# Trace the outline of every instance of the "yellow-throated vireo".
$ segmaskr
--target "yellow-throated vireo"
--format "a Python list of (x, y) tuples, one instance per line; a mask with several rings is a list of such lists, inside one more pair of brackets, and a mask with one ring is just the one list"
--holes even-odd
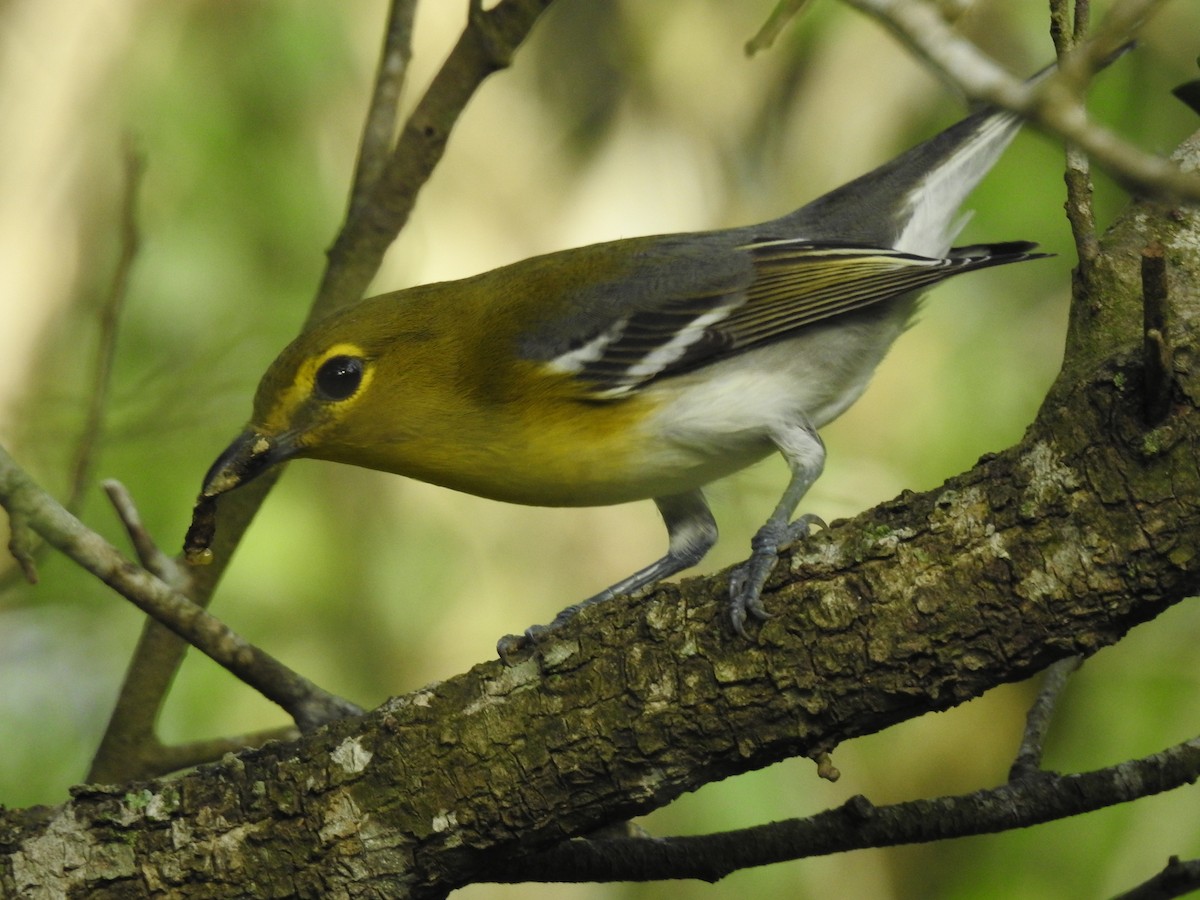
[(1007, 112), (981, 110), (881, 167), (778, 219), (749, 227), (621, 240), (534, 257), (481, 275), (376, 296), (322, 320), (284, 349), (260, 380), (249, 424), (208, 470), (187, 544), (191, 559), (203, 555), (211, 539), (213, 499), (287, 459), (311, 457), (387, 471), (497, 500), (540, 506), (595, 506), (653, 498), (667, 527), (667, 554), (543, 626), (500, 642), (505, 655), (563, 622), (582, 606), (643, 587), (696, 564), (717, 540), (717, 527), (700, 489), (777, 451), (790, 466), (790, 479), (777, 505), (752, 540), (752, 556), (733, 571), (729, 593), (733, 628), (744, 635), (747, 619), (767, 617), (760, 595), (782, 544), (805, 535), (816, 516), (791, 517), (822, 469), (826, 453), (818, 430), (855, 402), (893, 341), (907, 328), (922, 291), (958, 273), (1040, 257), (1028, 241), (950, 247), (963, 222), (958, 207), (1015, 136), (1021, 121)]

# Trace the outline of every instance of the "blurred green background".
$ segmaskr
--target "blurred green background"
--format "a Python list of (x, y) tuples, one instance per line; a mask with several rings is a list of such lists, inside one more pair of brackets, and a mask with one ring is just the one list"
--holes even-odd
[[(110, 414), (96, 460), (98, 475), (124, 481), (163, 547), (178, 547), (202, 473), (245, 420), (258, 374), (299, 328), (341, 213), (385, 10), (382, 0), (345, 4), (297, 0), (153, 2), (149, 0), (13, 0), (0, 6), (0, 288), (0, 440), (48, 489), (62, 495), (89, 388), (98, 304), (115, 262), (123, 135), (148, 159), (139, 216), (144, 238), (123, 315)], [(773, 2), (561, 0), (507, 70), (478, 93), (376, 285), (380, 290), (466, 275), (547, 250), (623, 236), (741, 224), (773, 217), (873, 166), (961, 115), (963, 105), (874, 24), (832, 2), (819, 3), (770, 50), (748, 61), (742, 51)], [(273, 494), (235, 560), (213, 610), (246, 636), (328, 688), (369, 706), (492, 657), (496, 637), (541, 621), (660, 554), (665, 539), (651, 503), (599, 510), (529, 510), (487, 502), (386, 475), (301, 461)], [(961, 279), (941, 288), (884, 364), (866, 397), (826, 431), (830, 462), (803, 507), (828, 519), (851, 515), (906, 488), (924, 490), (1021, 437), (1058, 367), (1073, 248), (1062, 210), (1060, 147), (1032, 132), (1022, 136), (970, 203), (976, 212), (961, 241), (1034, 239), (1058, 257)], [(471, 887), (464, 898), (1074, 897), (1107, 895), (1149, 876), (1172, 854), (1200, 854), (1200, 808), (1194, 789), (1022, 833), (790, 863), (736, 875), (717, 885)], [(40, 584), (0, 594), (0, 804), (57, 803), (86, 770), (141, 624), (137, 611), (59, 558), (45, 559)], [(837, 749), (840, 783), (820, 782), (810, 762), (793, 761), (704, 789), (645, 820), (654, 834), (707, 832), (818, 811), (860, 792), (877, 803), (969, 790), (1003, 780), (1035, 684), (1022, 684)], [(1195, 656), (1200, 610), (1188, 603), (1095, 657), (1070, 686), (1048, 748), (1048, 766), (1071, 771), (1116, 762), (1194, 735), (1200, 714)], [(1168, 90), (1198, 73), (1200, 6), (1168, 3), (1130, 54), (1094, 89), (1095, 114), (1144, 148), (1167, 152), (1198, 123)], [(283, 714), (202, 658), (189, 656), (161, 721), (166, 740), (185, 740), (281, 725)], [(1015, 72), (1031, 72), (1052, 57), (1042, 3), (975, 2), (960, 26)], [(784, 466), (774, 459), (710, 490), (724, 538), (703, 571), (737, 562), (784, 484)], [(408, 103), (419, 94), (461, 28), (466, 0), (422, 5)], [(120, 547), (126, 544), (96, 486), (81, 515)], [(1119, 211), (1124, 195), (1100, 178), (1100, 221)]]

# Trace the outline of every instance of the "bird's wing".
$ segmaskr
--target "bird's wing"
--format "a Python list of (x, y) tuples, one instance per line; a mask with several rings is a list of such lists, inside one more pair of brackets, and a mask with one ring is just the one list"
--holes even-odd
[(631, 393), (655, 379), (689, 371), (738, 353), (788, 336), (805, 327), (906, 294), (918, 292), (960, 272), (1032, 258), (1034, 245), (1023, 242), (974, 246), (953, 250), (946, 258), (928, 258), (888, 249), (794, 240), (774, 240), (747, 244), (736, 249), (751, 256), (754, 278), (738, 291), (713, 290), (669, 299), (652, 306), (640, 304), (610, 319), (546, 364), (577, 379), (594, 399), (614, 399)]

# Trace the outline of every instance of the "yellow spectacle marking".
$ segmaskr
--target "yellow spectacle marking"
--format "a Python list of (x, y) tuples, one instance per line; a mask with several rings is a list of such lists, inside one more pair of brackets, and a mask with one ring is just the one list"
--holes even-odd
[(365, 361), (362, 380), (357, 391), (351, 396), (340, 401), (327, 401), (323, 404), (326, 409), (335, 410), (355, 402), (364, 395), (374, 375), (373, 363), (359, 345), (343, 342), (332, 345), (319, 355), (304, 359), (297, 367), (291, 383), (277, 390), (272, 406), (262, 415), (262, 421), (256, 423), (264, 432), (274, 434), (287, 430), (296, 412), (312, 400), (317, 372), (329, 360), (338, 356), (356, 357)]

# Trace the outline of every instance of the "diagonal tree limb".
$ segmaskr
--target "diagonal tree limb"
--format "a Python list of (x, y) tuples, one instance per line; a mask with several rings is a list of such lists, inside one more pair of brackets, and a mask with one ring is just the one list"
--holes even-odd
[[(440, 159), (451, 130), (469, 99), (486, 77), (504, 66), (552, 0), (504, 0), (486, 12), (473, 0), (467, 28), (409, 120), (387, 165), (363, 201), (363, 210), (349, 215), (331, 251), (325, 274), (304, 327), (337, 308), (360, 300), (382, 260), (383, 254), (404, 225), (419, 190)], [(145, 625), (124, 680), (111, 718), (89, 771), (89, 782), (113, 783), (164, 771), (173, 764), (155, 735), (155, 722), (187, 646), (152, 620)], [(218, 512), (218, 529), (212, 565), (192, 568), (190, 596), (200, 607), (207, 606), (240, 539), (285, 467), (278, 467), (224, 500)], [(398, 2), (392, 5), (381, 67), (391, 70), (411, 53), (394, 46), (411, 34), (402, 21), (409, 11), (408, 3)], [(383, 126), (371, 128), (365, 138), (374, 147)], [(392, 83), (401, 76), (380, 74), (375, 81)], [(373, 149), (365, 154), (373, 160), (379, 151)]]
[[(1180, 400), (1165, 433), (1147, 445), (1135, 390), (1138, 348), (1132, 343), (1080, 382), (1062, 388), (1063, 401), (1045, 412), (1023, 442), (932, 491), (904, 496), (811, 538), (791, 551), (767, 598), (773, 615), (751, 647), (728, 633), (722, 598), (724, 575), (660, 587), (643, 599), (619, 598), (583, 612), (537, 657), (508, 668), (495, 661), (387, 704), (367, 717), (333, 724), (293, 745), (276, 744), (171, 780), (111, 791), (77, 791), (69, 805), (50, 814), (61, 840), (79, 840), (88, 858), (128, 860), (116, 873), (149, 885), (177, 870), (179, 852), (157, 834), (187, 834), (188, 846), (222, 846), (237, 866), (204, 875), (205, 897), (226, 896), (283, 877), (295, 892), (328, 893), (368, 884), (389, 897), (435, 897), (464, 882), (493, 877), (496, 867), (623, 818), (660, 807), (687, 790), (964, 702), (1000, 682), (1021, 680), (1056, 659), (1093, 652), (1200, 589), (1200, 360), (1192, 358), (1180, 379)], [(55, 856), (66, 877), (81, 878), (82, 871), (69, 847)], [(1019, 794), (1038, 782), (1032, 779), (1008, 787)]]
[(419, 190), (440, 161), (458, 117), (486, 76), (505, 68), (538, 19), (554, 0), (505, 0), (489, 10), (483, 10), (479, 0), (470, 0), (467, 26), (428, 89), (405, 123), (393, 152), (357, 213), (351, 216), (328, 252), (329, 262), (309, 317), (308, 324), (336, 309), (361, 300), (382, 261), (385, 252), (407, 222)]
[(332, 719), (361, 714), (361, 708), (321, 690), (239, 636), (216, 618), (149, 571), (132, 563), (47, 494), (19, 469), (6, 451), (0, 446), (0, 503), (13, 521), (23, 521), (48, 543), (159, 622), (165, 624), (194, 646), (201, 646), (213, 659), (289, 712), (303, 732)]
[(1163, 870), (1151, 878), (1132, 889), (1116, 896), (1112, 900), (1169, 900), (1191, 894), (1200, 888), (1200, 860), (1181, 861), (1178, 857), (1172, 856)]

